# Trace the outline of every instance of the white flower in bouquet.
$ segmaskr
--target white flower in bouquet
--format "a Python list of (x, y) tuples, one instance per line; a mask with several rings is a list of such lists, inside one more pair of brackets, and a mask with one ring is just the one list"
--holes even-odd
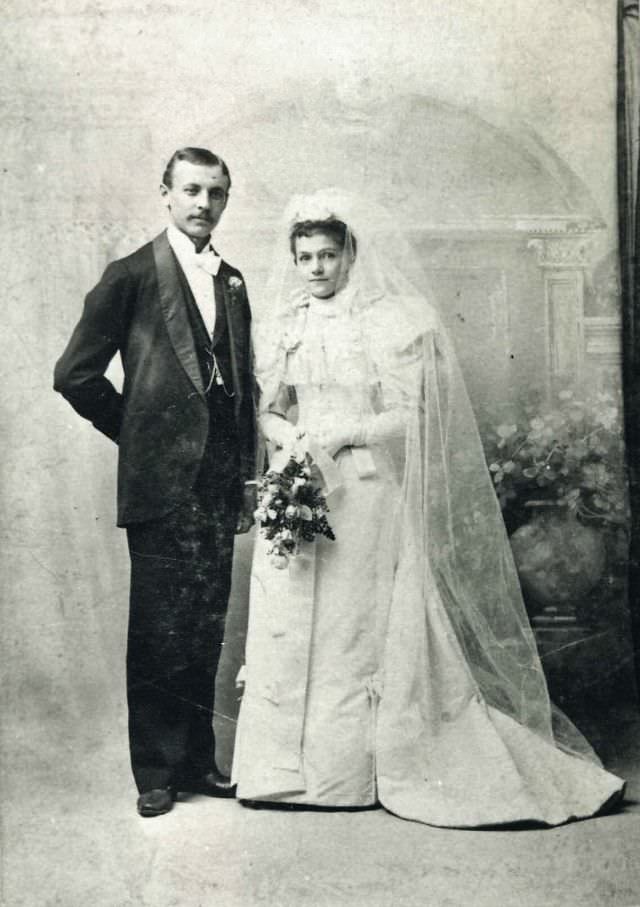
[(302, 544), (312, 542), (318, 534), (332, 540), (335, 536), (327, 520), (328, 507), (320, 486), (313, 480), (309, 454), (305, 451), (300, 457), (292, 455), (281, 471), (272, 470), (266, 474), (258, 484), (258, 504), (255, 513), (260, 526), (260, 535), (271, 543), (268, 552), (272, 564), (279, 569), (286, 567), (290, 558), (298, 553)]

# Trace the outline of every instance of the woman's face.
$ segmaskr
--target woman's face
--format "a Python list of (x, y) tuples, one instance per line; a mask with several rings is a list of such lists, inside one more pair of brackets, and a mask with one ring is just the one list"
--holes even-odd
[(295, 239), (295, 262), (299, 275), (313, 296), (320, 299), (326, 299), (331, 297), (347, 284), (350, 265), (347, 255), (336, 239), (330, 235), (318, 232), (308, 237), (300, 236)]

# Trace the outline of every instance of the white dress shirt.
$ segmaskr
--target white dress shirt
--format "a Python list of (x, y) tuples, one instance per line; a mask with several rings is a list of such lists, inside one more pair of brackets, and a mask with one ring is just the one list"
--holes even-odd
[[(167, 238), (185, 275), (209, 335), (211, 338), (215, 326), (216, 314), (216, 307), (213, 275), (217, 273), (221, 260), (209, 242), (200, 253), (196, 253), (195, 247), (189, 238), (172, 224), (167, 227)], [(199, 259), (206, 262), (206, 268), (197, 263)]]

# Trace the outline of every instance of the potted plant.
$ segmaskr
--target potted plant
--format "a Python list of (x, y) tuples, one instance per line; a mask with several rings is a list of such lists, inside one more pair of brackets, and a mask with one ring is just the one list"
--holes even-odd
[(487, 449), (489, 467), (510, 537), (514, 557), (527, 603), (533, 614), (544, 610), (560, 619), (593, 618), (589, 595), (603, 580), (614, 585), (622, 578), (626, 547), (627, 508), (620, 410), (612, 394), (601, 392), (583, 400), (570, 389), (564, 389), (550, 402), (525, 407), (524, 418), (513, 421), (503, 421), (489, 434)]

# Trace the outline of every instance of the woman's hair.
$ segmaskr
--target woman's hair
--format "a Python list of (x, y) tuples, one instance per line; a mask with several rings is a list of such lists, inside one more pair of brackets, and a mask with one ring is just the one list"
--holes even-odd
[[(348, 227), (344, 222), (336, 218), (299, 221), (294, 224), (290, 231), (289, 238), (291, 252), (295, 260), (296, 254), (296, 240), (300, 237), (310, 237), (318, 233), (323, 233), (334, 239), (342, 250), (346, 246)], [(357, 246), (355, 236), (349, 231), (350, 250), (355, 258)]]

